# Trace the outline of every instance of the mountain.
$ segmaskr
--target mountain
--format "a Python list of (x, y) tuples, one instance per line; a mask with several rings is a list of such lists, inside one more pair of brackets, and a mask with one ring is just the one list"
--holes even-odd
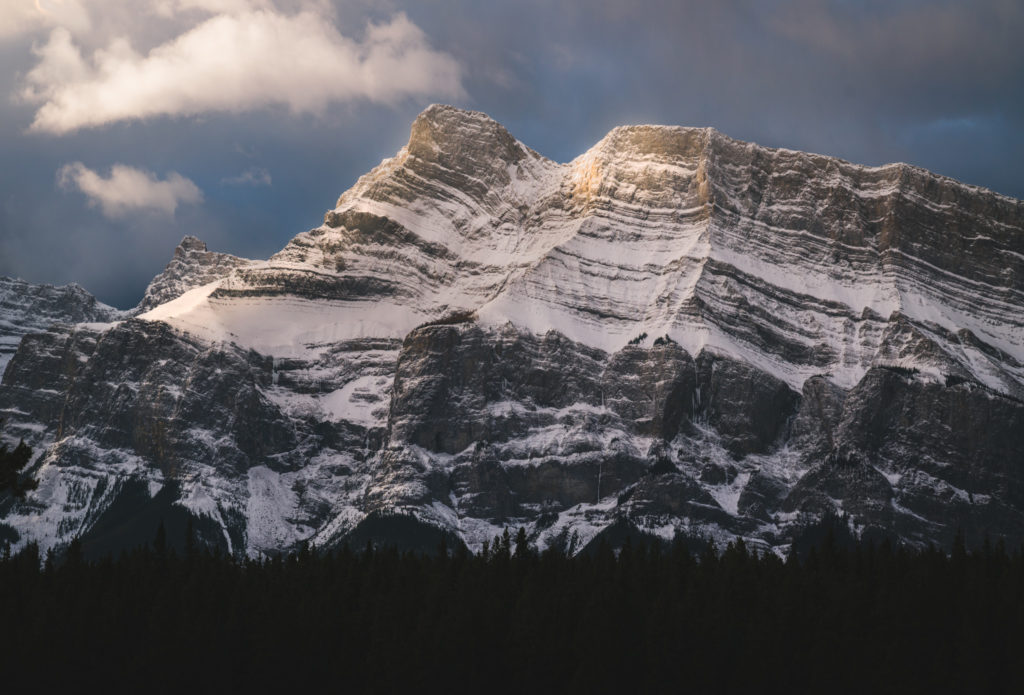
[(187, 291), (225, 277), (235, 270), (252, 264), (255, 262), (228, 254), (209, 251), (206, 244), (199, 239), (191, 235), (184, 238), (174, 252), (172, 259), (163, 272), (158, 275), (150, 282), (139, 305), (133, 310), (134, 314), (145, 312), (171, 300), (176, 299)]
[(17, 279), (0, 277), (0, 375), (2, 375), (23, 336), (29, 333), (43, 331), (51, 324), (100, 323), (110, 322), (121, 318), (124, 312), (102, 303), (81, 287), (75, 284), (58, 287), (46, 284), (36, 284)]
[(164, 271), (153, 279), (138, 306), (129, 310), (120, 310), (100, 302), (83, 288), (76, 284), (59, 287), (46, 284), (36, 284), (13, 278), (0, 277), (0, 376), (15, 352), (23, 336), (27, 334), (45, 332), (51, 324), (110, 323), (126, 319), (178, 297), (186, 291), (223, 277), (236, 268), (254, 263), (228, 254), (208, 251), (206, 244), (194, 236), (186, 236), (175, 250), (173, 258)]
[(270, 554), (308, 541), (323, 548), (378, 539), (431, 548), (442, 536), (476, 549), (506, 527), (525, 527), (534, 543), (574, 550), (622, 528), (664, 538), (687, 532), (783, 549), (806, 522), (830, 511), (846, 513), (858, 534), (891, 534), (911, 543), (948, 545), (959, 528), (975, 543), (985, 535), (1024, 540), (1024, 203), (903, 164), (867, 168), (832, 158), (739, 142), (710, 129), (655, 126), (618, 127), (572, 163), (556, 163), (529, 149), (484, 114), (432, 105), (413, 122), (409, 143), (345, 191), (317, 228), (298, 235), (266, 262), (209, 253), (198, 240), (186, 238), (134, 317), (110, 326), (60, 325), (24, 338), (0, 385), (0, 414), (41, 453), (33, 468), (42, 484), (27, 498), (0, 506), (6, 535), (52, 548), (79, 534), (96, 552), (151, 538), (160, 517), (180, 530), (189, 518), (205, 539), (235, 553)]

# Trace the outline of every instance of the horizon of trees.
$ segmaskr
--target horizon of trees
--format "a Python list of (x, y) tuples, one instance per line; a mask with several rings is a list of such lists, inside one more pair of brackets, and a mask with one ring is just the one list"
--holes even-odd
[(270, 558), (241, 560), (200, 544), (189, 527), (182, 552), (176, 551), (162, 526), (152, 543), (114, 557), (88, 561), (76, 539), (61, 558), (29, 544), (18, 553), (0, 552), (0, 661), (8, 683), (23, 682), (37, 689), (97, 685), (166, 690), (298, 689), (326, 683), (342, 691), (389, 692), (414, 688), (509, 692), (530, 690), (732, 692), (753, 688), (769, 692), (1022, 692), (1024, 677), (1017, 660), (1024, 647), (1024, 552), (989, 543), (969, 552), (959, 537), (951, 552), (847, 539), (834, 523), (822, 527), (814, 543), (786, 559), (754, 552), (740, 539), (721, 550), (695, 539), (681, 539), (668, 547), (625, 539), (618, 550), (605, 542), (572, 558), (557, 550), (535, 551), (523, 531), (502, 534), (479, 555), (441, 544), (432, 556), (371, 546), (320, 554), (307, 549)]

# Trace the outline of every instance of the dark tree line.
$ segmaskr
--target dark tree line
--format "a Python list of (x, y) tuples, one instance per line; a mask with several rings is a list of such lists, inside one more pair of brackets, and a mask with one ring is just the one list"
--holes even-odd
[(680, 541), (669, 547), (626, 543), (619, 551), (605, 545), (571, 558), (554, 551), (535, 553), (523, 534), (500, 537), (480, 555), (442, 548), (434, 557), (373, 548), (318, 554), (305, 550), (284, 557), (241, 561), (198, 546), (190, 536), (178, 553), (162, 532), (151, 545), (105, 560), (86, 561), (77, 542), (61, 558), (41, 556), (34, 545), (0, 559), (0, 676), (7, 685), (28, 683), (35, 690), (94, 686), (131, 691), (299, 691), (326, 683), (332, 692), (690, 692), (694, 693), (775, 692), (881, 693), (1024, 692), (1024, 554), (991, 544), (970, 553), (959, 542), (951, 553), (842, 541), (827, 529), (819, 543), (788, 559), (754, 553), (739, 540), (719, 553), (707, 544)]
[[(9, 493), (19, 497), (38, 486), (38, 482), (22, 472), (31, 459), (32, 451), (22, 440), (11, 450), (7, 444), (0, 442), (0, 494)], [(3, 424), (3, 420), (0, 420), (0, 428)]]

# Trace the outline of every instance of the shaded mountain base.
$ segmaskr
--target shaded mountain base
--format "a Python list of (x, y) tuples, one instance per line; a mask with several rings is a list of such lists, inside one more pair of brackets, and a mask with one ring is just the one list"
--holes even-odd
[(188, 544), (188, 534), (193, 533), (192, 543), (227, 553), (228, 547), (219, 525), (210, 518), (194, 515), (183, 507), (174, 504), (180, 497), (180, 486), (175, 482), (168, 483), (151, 498), (146, 483), (141, 481), (128, 481), (121, 490), (115, 500), (81, 539), (82, 552), (86, 559), (99, 559), (152, 543), (163, 528), (164, 546), (183, 554)]
[(607, 547), (617, 551), (628, 545), (636, 547), (651, 546), (670, 547), (670, 543), (652, 534), (645, 532), (632, 523), (625, 519), (620, 519), (596, 534), (579, 552), (593, 555)]
[(401, 552), (411, 552), (423, 554), (436, 554), (443, 548), (450, 550), (465, 549), (465, 545), (461, 539), (452, 532), (424, 522), (410, 515), (375, 512), (368, 515), (339, 542), (338, 547), (346, 545), (350, 548), (360, 550), (369, 546), (373, 548), (391, 548)]

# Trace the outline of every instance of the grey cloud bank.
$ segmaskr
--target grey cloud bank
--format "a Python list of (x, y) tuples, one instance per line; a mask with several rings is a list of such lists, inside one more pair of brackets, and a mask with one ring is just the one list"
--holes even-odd
[[(11, 96), (0, 107), (0, 273), (56, 283), (77, 281), (119, 307), (138, 302), (146, 280), (162, 268), (180, 237), (194, 233), (216, 249), (252, 257), (267, 257), (298, 232), (318, 224), (322, 213), (356, 178), (404, 144), (412, 118), (429, 102), (446, 101), (487, 112), (541, 154), (563, 161), (578, 155), (618, 124), (646, 122), (712, 126), (736, 138), (834, 155), (865, 164), (905, 161), (1016, 197), (1024, 197), (1024, 46), (1024, 6), (1001, 0), (970, 2), (667, 2), (384, 2), (259, 2), (208, 0), (122, 4), (83, 1), (63, 3), (69, 19), (22, 17), (0, 41), (0, 58), (9, 70), (0, 75), (0, 91)], [(152, 173), (157, 182), (176, 172), (202, 193), (202, 202), (178, 203), (172, 214), (110, 214), (99, 198), (56, 187), (56, 172), (70, 161), (111, 180), (114, 164)]]

